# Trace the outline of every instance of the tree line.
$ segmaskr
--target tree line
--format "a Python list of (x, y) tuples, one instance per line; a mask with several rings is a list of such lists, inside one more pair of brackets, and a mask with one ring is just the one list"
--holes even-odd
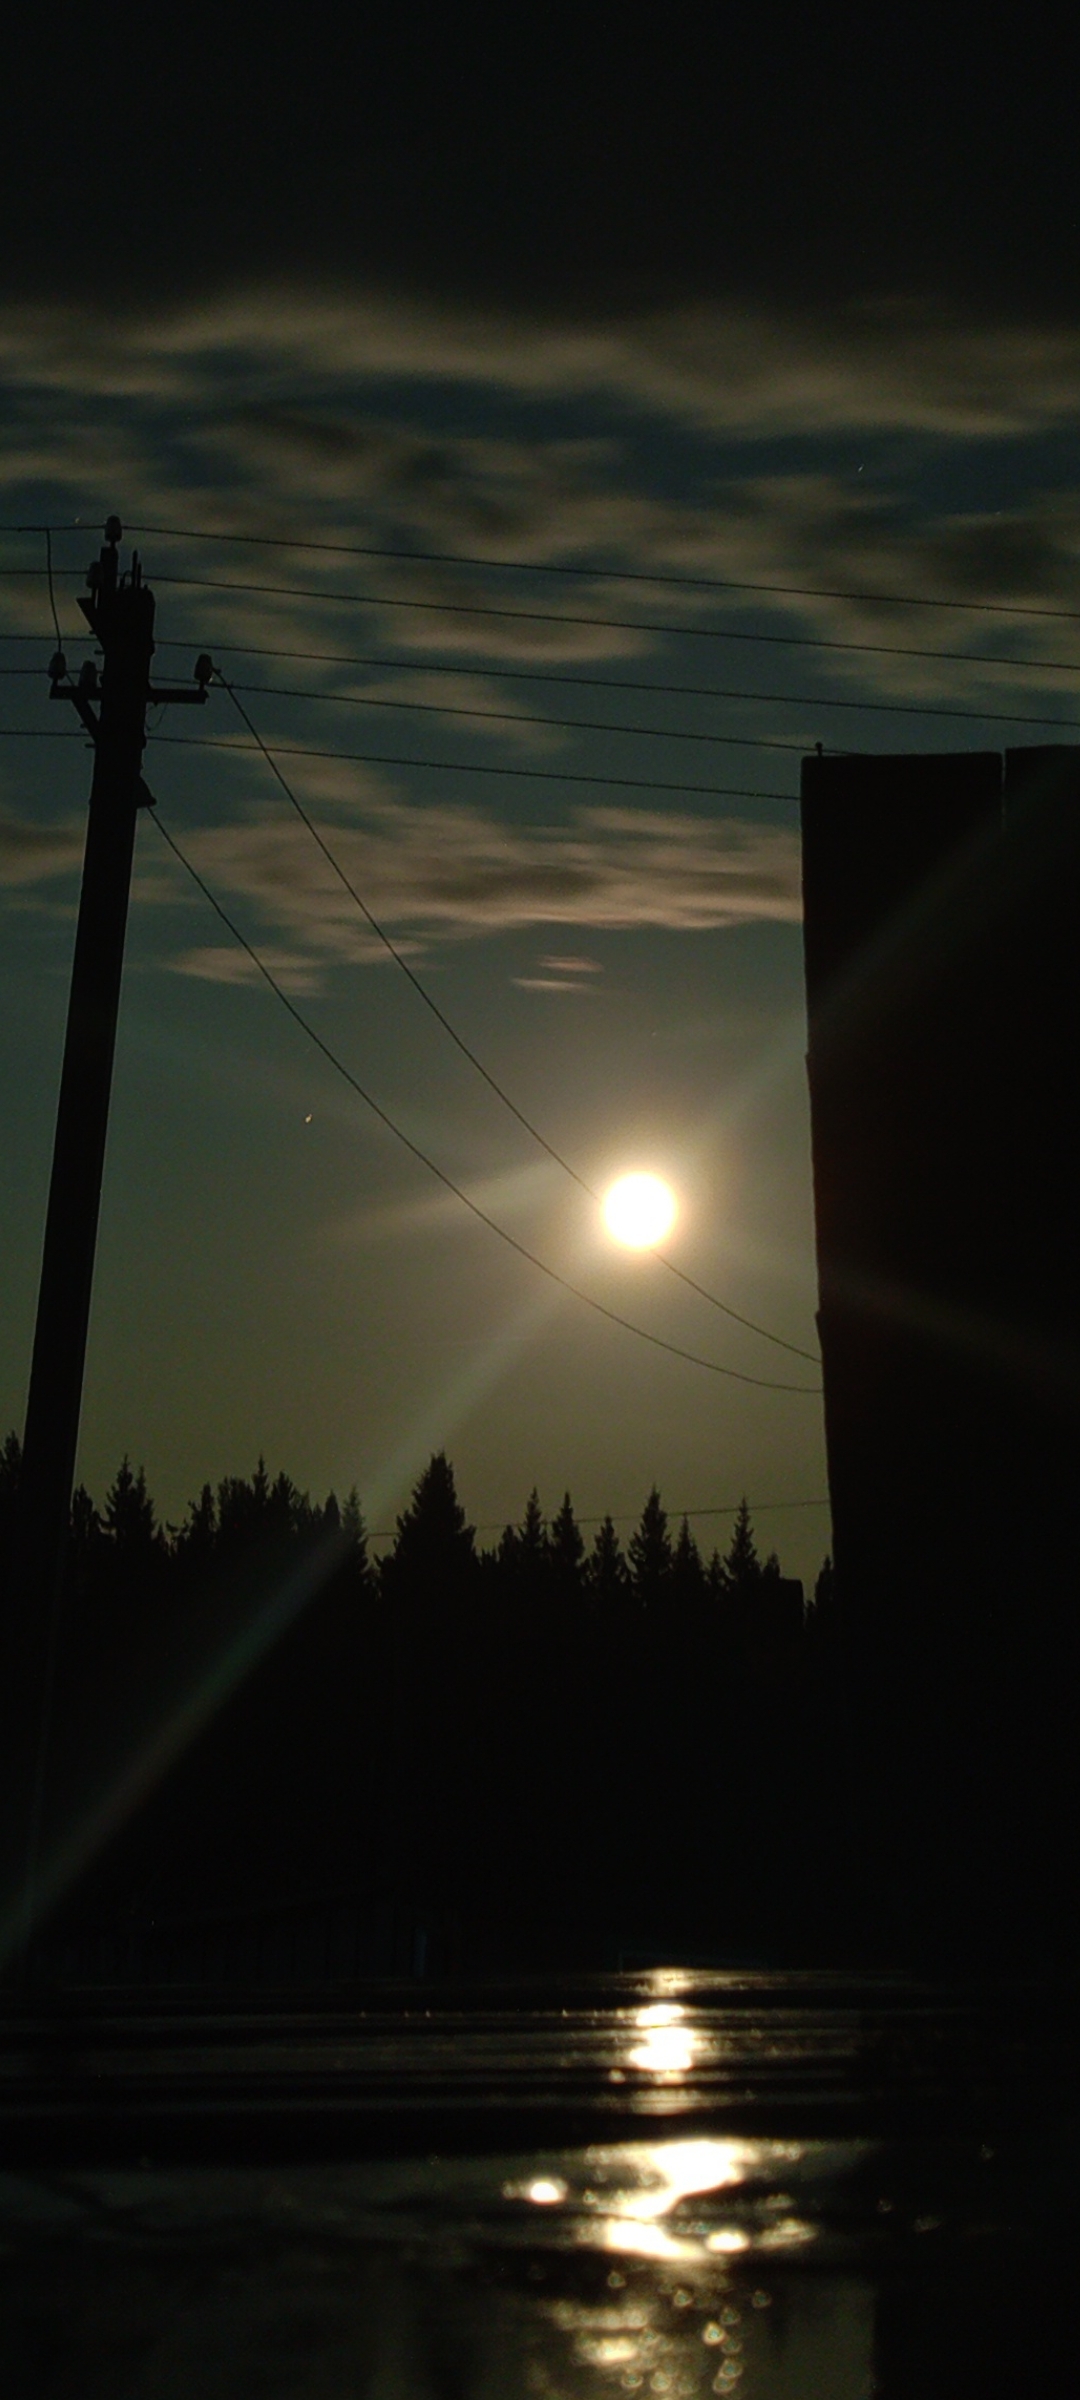
[[(789, 1616), (800, 1604), (774, 1550), (761, 1559), (746, 1497), (736, 1509), (728, 1548), (703, 1556), (685, 1515), (675, 1533), (655, 1485), (624, 1550), (612, 1516), (604, 1517), (588, 1547), (568, 1491), (549, 1522), (534, 1486), (519, 1524), (508, 1523), (492, 1549), (481, 1548), (458, 1500), (453, 1470), (445, 1453), (437, 1453), (419, 1478), (388, 1553), (374, 1560), (357, 1488), (340, 1504), (332, 1490), (321, 1504), (280, 1471), (272, 1480), (261, 1456), (250, 1479), (234, 1476), (203, 1485), (178, 1526), (160, 1520), (143, 1470), (124, 1457), (99, 1510), (82, 1484), (73, 1494), (66, 1574), (72, 1593), (119, 1596), (136, 1584), (147, 1599), (185, 1588), (196, 1575), (260, 1549), (300, 1550), (329, 1535), (339, 1535), (358, 1584), (393, 1592), (413, 1568), (463, 1567), (511, 1596), (578, 1595), (648, 1607), (709, 1597), (717, 1604), (761, 1600), (763, 1612), (783, 1594)], [(0, 1450), (0, 1573), (9, 1573), (14, 1547), (21, 1452), (17, 1433), (11, 1432)], [(828, 1560), (814, 1596), (819, 1603), (829, 1587)]]
[[(806, 1949), (808, 1920), (825, 1921), (836, 1808), (840, 1693), (830, 1659), (828, 1568), (809, 1608), (773, 1553), (762, 1558), (744, 1500), (725, 1549), (703, 1557), (686, 1520), (673, 1529), (656, 1488), (624, 1547), (610, 1515), (587, 1543), (567, 1493), (549, 1521), (534, 1489), (520, 1519), (485, 1549), (465, 1516), (448, 1457), (435, 1454), (419, 1477), (384, 1557), (374, 1558), (357, 1493), (318, 1501), (266, 1467), (204, 1487), (176, 1527), (159, 1522), (143, 1471), (124, 1459), (99, 1510), (82, 1488), (74, 1494), (50, 1736), (48, 1807), (56, 1841), (74, 1820), (110, 1825), (67, 1902), (69, 1912), (171, 1916), (316, 1891), (395, 1892), (438, 1924), (457, 1924), (476, 1959), (606, 1961), (635, 1943)], [(12, 1583), (20, 1451), (13, 1435), (0, 1451), (0, 1567)]]

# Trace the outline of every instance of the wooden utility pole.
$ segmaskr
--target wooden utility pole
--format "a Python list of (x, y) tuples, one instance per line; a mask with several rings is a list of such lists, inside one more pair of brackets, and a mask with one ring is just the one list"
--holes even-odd
[(31, 1915), (59, 1604), (73, 1485), (137, 813), (153, 801), (141, 774), (148, 702), (204, 703), (211, 664), (200, 657), (192, 686), (163, 690), (150, 685), (155, 605), (135, 552), (128, 572), (120, 573), (121, 521), (110, 516), (99, 558), (88, 568), (88, 593), (78, 602), (103, 656), (101, 669), (88, 659), (73, 683), (61, 651), (51, 660), (51, 698), (73, 704), (95, 746), (88, 825), (57, 1117), (20, 1480), (20, 1532), (14, 1656), (9, 1662), (8, 1701), (13, 1702), (22, 1835), (15, 1845), (24, 1860)]

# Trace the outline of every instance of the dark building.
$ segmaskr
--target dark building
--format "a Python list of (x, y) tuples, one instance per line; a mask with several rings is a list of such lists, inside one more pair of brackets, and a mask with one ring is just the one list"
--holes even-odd
[(1080, 1022), (1080, 749), (1035, 749), (964, 756), (807, 758), (802, 783), (808, 1059), (826, 1426), (839, 1617), (850, 1682), (860, 1807), (867, 1809), (866, 1903), (887, 1924), (980, 1927), (991, 1947), (1014, 1927), (1056, 1949), (1071, 1945), (1069, 1808), (1075, 1797), (1080, 1336), (1077, 1265), (1077, 1035)]

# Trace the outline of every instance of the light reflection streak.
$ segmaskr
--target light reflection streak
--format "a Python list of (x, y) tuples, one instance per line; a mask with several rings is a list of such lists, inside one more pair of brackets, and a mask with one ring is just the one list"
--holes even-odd
[(657, 2003), (638, 2011), (634, 2020), (642, 2038), (627, 2052), (627, 2063), (641, 2072), (669, 2076), (677, 2076), (687, 2073), (704, 2048), (702, 2038), (685, 2022), (686, 2010), (676, 2003)]
[(547, 1329), (566, 1299), (555, 1285), (531, 1288), (519, 1304), (508, 1311), (488, 1338), (471, 1340), (466, 1359), (458, 1362), (438, 1392), (425, 1397), (421, 1412), (387, 1458), (374, 1468), (364, 1481), (364, 1506), (368, 1522), (379, 1525), (433, 1452), (443, 1447), (513, 1366), (520, 1365), (524, 1350)]
[[(554, 2328), (571, 2339), (573, 2365), (596, 2376), (596, 2390), (645, 2391), (684, 2400), (701, 2390), (704, 2367), (712, 2393), (735, 2394), (754, 2370), (755, 2356), (747, 2351), (749, 2326), (734, 2275), (756, 2252), (778, 2253), (812, 2240), (816, 2228), (791, 2213), (763, 2224), (760, 2218), (788, 2198), (777, 2189), (778, 2177), (807, 2156), (804, 2144), (704, 2137), (588, 2149), (571, 2167), (563, 2153), (562, 2171), (503, 2188), (521, 2198), (546, 2202), (561, 2194), (557, 2242), (643, 2263), (632, 2282), (613, 2268), (603, 2298), (553, 2297), (545, 2311)], [(682, 2011), (669, 2005), (638, 2012), (637, 2031), (664, 2034), (678, 2029)], [(743, 2222), (722, 2221), (723, 2196), (741, 2191)], [(749, 2295), (754, 2312), (768, 2304), (767, 2294)]]
[[(703, 2263), (760, 2251), (777, 2252), (800, 2247), (814, 2238), (814, 2226), (791, 2213), (760, 2223), (762, 2201), (767, 2209), (769, 2179), (781, 2162), (788, 2167), (804, 2156), (802, 2145), (703, 2137), (589, 2150), (580, 2161), (579, 2178), (572, 2182), (567, 2174), (546, 2173), (503, 2185), (503, 2196), (557, 2212), (564, 2229), (558, 2238), (574, 2245), (662, 2263)], [(749, 2185), (756, 2189), (746, 2196), (740, 2222), (718, 2220), (712, 2197)], [(678, 2213), (687, 2199), (704, 2204), (691, 2216)]]
[[(103, 1793), (57, 1838), (37, 1872), (28, 1906), (23, 1893), (0, 1898), (0, 1971), (119, 1828), (132, 1815), (243, 1680), (328, 1579), (347, 1552), (347, 1537), (334, 1531), (270, 1593), (250, 1620), (212, 1656), (181, 1698), (132, 1753)], [(365, 1487), (367, 1514), (378, 1519), (414, 1464), (436, 1446), (430, 1435), (445, 1438), (504, 1375), (523, 1346), (536, 1337), (558, 1311), (563, 1297), (552, 1286), (530, 1292), (487, 1342), (471, 1347), (468, 1359), (391, 1458)]]
[(668, 2214), (683, 2198), (742, 2184), (749, 2166), (756, 2163), (757, 2147), (751, 2143), (704, 2138), (648, 2146), (631, 2154), (641, 2161), (642, 2182), (637, 2190), (621, 2196), (623, 2216), (642, 2222), (653, 2221)]
[(674, 2029), (658, 2029), (648, 2035), (628, 2053), (628, 2063), (642, 2072), (669, 2075), (680, 2075), (686, 2073), (694, 2062), (696, 2044), (692, 2034)]
[(51, 1846), (38, 1870), (27, 1910), (22, 1895), (6, 1899), (0, 1915), (0, 1969), (116, 1831), (129, 1818), (261, 1658), (275, 1644), (348, 1555), (349, 1535), (336, 1530), (324, 1536), (300, 1564), (284, 1576), (248, 1621), (213, 1654), (186, 1693), (132, 1754), (99, 1798)]

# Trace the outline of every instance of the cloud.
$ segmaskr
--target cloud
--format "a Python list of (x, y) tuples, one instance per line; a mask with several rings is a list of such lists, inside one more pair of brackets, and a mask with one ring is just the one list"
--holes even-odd
[[(182, 952), (169, 962), (174, 971), (200, 980), (229, 985), (260, 984), (264, 980), (252, 958), (237, 945), (207, 945)], [(264, 945), (260, 954), (274, 978), (284, 990), (294, 995), (310, 995), (319, 989), (321, 980), (309, 961), (290, 952)]]
[[(764, 921), (794, 922), (800, 914), (798, 841), (794, 832), (737, 821), (619, 809), (581, 809), (564, 825), (513, 826), (472, 807), (419, 808), (399, 800), (366, 805), (363, 821), (338, 822), (330, 843), (347, 875), (400, 949), (414, 953), (435, 943), (481, 938), (549, 924), (620, 932), (654, 928), (678, 932), (715, 930)], [(286, 940), (280, 956), (284, 974), (302, 976), (317, 962), (374, 963), (388, 956), (315, 846), (291, 822), (240, 822), (185, 834), (185, 848), (215, 893), (246, 903), (246, 930), (254, 913)], [(184, 972), (234, 981), (253, 971), (216, 945), (185, 953), (177, 963)], [(592, 962), (565, 961), (565, 971), (595, 973)], [(543, 977), (535, 988), (568, 988)]]
[(373, 678), (364, 686), (355, 682), (339, 686), (345, 696), (372, 710), (371, 717), (360, 716), (357, 721), (379, 731), (380, 737), (411, 709), (442, 717), (453, 731), (466, 729), (503, 741), (533, 757), (563, 746), (565, 735), (544, 721), (541, 705), (532, 700), (524, 708), (514, 691), (481, 674), (455, 673), (451, 678), (433, 671), (420, 670)]
[(117, 400), (190, 402), (233, 388), (253, 443), (263, 422), (263, 454), (304, 446), (306, 491), (321, 470), (337, 490), (343, 457), (359, 458), (362, 447), (298, 418), (290, 400), (256, 410), (244, 392), (243, 367), (260, 360), (280, 391), (329, 383), (424, 382), (488, 386), (529, 399), (601, 398), (715, 432), (767, 435), (845, 430), (917, 431), (963, 439), (1012, 435), (1071, 422), (1080, 400), (1080, 332), (1070, 326), (994, 321), (907, 296), (822, 309), (706, 303), (583, 320), (342, 290), (319, 292), (269, 284), (162, 311), (96, 315), (73, 306), (9, 306), (0, 320), (0, 366), (11, 386)]
[[(1040, 487), (1033, 457), (1010, 480), (1016, 499), (999, 511), (942, 505), (956, 478), (937, 471), (958, 447), (1075, 434), (1080, 414), (1080, 331), (962, 317), (908, 300), (819, 310), (713, 304), (575, 322), (555, 316), (269, 286), (189, 306), (111, 317), (67, 306), (0, 309), (0, 361), (7, 378), (0, 479), (24, 515), (30, 490), (98, 522), (120, 497), (132, 523), (217, 529), (221, 543), (146, 537), (163, 629), (200, 647), (322, 652), (325, 659), (248, 662), (258, 676), (326, 694), (351, 660), (371, 662), (372, 694), (446, 703), (447, 721), (491, 740), (541, 744), (555, 733), (496, 724), (514, 675), (637, 666), (662, 646), (655, 625), (732, 632), (747, 622), (806, 641), (882, 647), (785, 653), (697, 648), (703, 681), (758, 690), (782, 658), (790, 684), (826, 675), (856, 696), (1008, 706), (1017, 693), (1067, 694), (1059, 667), (1080, 668), (1080, 624), (964, 614), (963, 602), (1070, 608), (1080, 559), (1080, 490)], [(51, 644), (39, 541), (26, 543), (31, 579), (0, 584), (0, 625)], [(228, 546), (227, 534), (369, 542), (369, 556)], [(814, 736), (835, 721), (822, 712), (806, 725), (766, 700), (738, 722)], [(537, 718), (569, 712), (534, 684), (526, 703)], [(64, 567), (92, 548), (90, 533), (57, 543)], [(679, 589), (661, 579), (696, 575), (733, 588)], [(655, 474), (656, 428), (680, 471)], [(62, 621), (78, 639), (70, 582), (61, 582)], [(511, 561), (557, 572), (515, 577)], [(762, 464), (779, 437), (784, 463)], [(947, 607), (911, 607), (909, 592)], [(439, 675), (437, 657), (466, 672)]]
[(33, 886), (59, 875), (72, 873), (81, 866), (85, 842), (85, 826), (41, 826), (0, 811), (0, 887)]
[(511, 980), (517, 987), (524, 990), (588, 996), (595, 996), (596, 987), (582, 982), (556, 978), (514, 976)]

